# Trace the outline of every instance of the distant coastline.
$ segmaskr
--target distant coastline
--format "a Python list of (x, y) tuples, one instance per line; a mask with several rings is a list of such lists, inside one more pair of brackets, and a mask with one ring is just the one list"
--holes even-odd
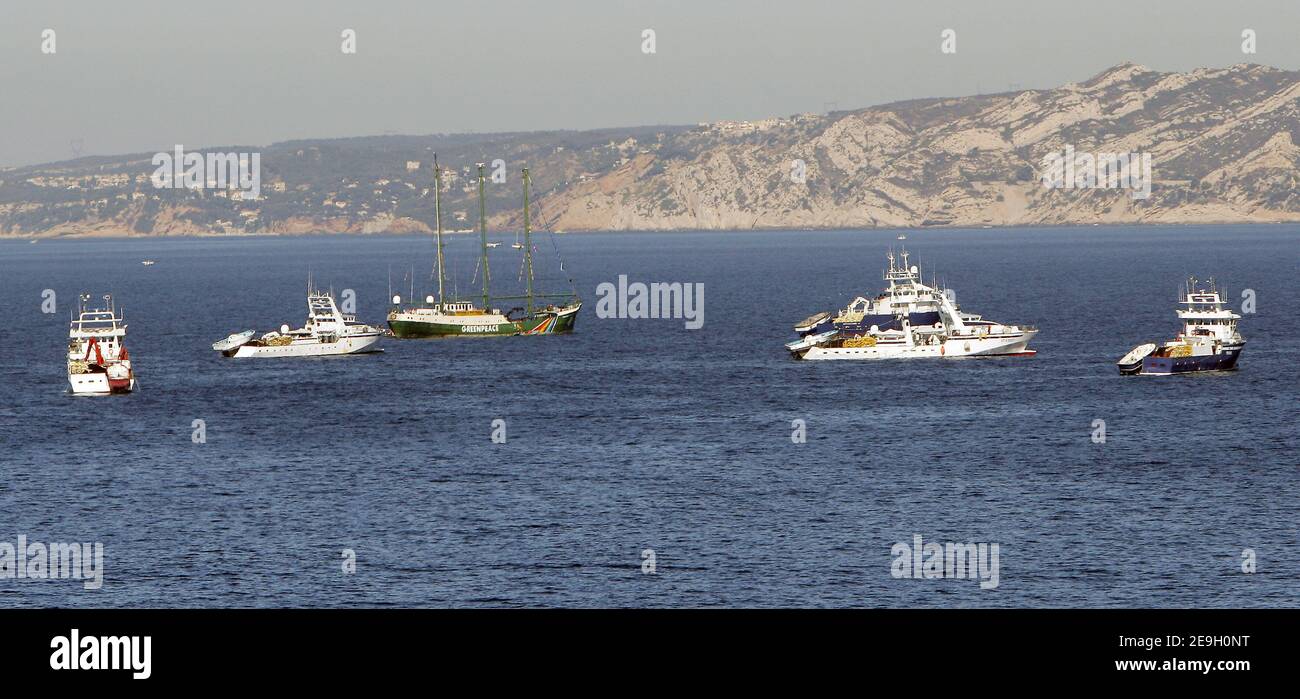
[[(751, 233), (788, 233), (851, 232), (884, 234), (964, 231), (974, 233), (985, 231), (1035, 229), (1056, 230), (1088, 228), (1106, 229), (1129, 228), (1159, 229), (1198, 228), (1225, 226), (1265, 229), (1291, 225), (1300, 225), (1300, 221), (1249, 222), (1235, 221), (1213, 221), (1192, 223), (1165, 223), (1031, 224), (1000, 226), (935, 226), (923, 228), (775, 228), (729, 229), (582, 230), (563, 231), (557, 235), (673, 235)], [(129, 240), (136, 241), (150, 239), (218, 239), (341, 237), (411, 238), (432, 236), (432, 232), (384, 232), (367, 233), (320, 231), (289, 233), (268, 233), (246, 232), (228, 234), (204, 233), (169, 235), (165, 236), (144, 234), (102, 234), (46, 236), (0, 236), (0, 242), (9, 241), (16, 242), (63, 240)], [(477, 237), (477, 232), (444, 231), (444, 235), (459, 237)], [(506, 239), (511, 230), (489, 231), (489, 239)], [(534, 230), (534, 235), (555, 235), (554, 231)]]
[(152, 161), (182, 144), (159, 144), (160, 153), (98, 158), (0, 170), (0, 238), (296, 235), (322, 233), (419, 234), (433, 231), (433, 154), (444, 168), (442, 199), (447, 229), (470, 228), (478, 221), (474, 164), (487, 159), (491, 176), (486, 193), (490, 230), (515, 230), (522, 226), (519, 169), (528, 164), (534, 177), (534, 227), (572, 232), (612, 231), (924, 229), (1062, 225), (1237, 224), (1300, 222), (1300, 148), (1290, 134), (1300, 134), (1300, 72), (1247, 64), (1170, 74), (1124, 62), (1087, 80), (1051, 89), (908, 101), (864, 109), (682, 126), (651, 126), (585, 131), (380, 137), (284, 142), (261, 148), (242, 146), (195, 150), (210, 160), (250, 153), (260, 165), (253, 189), (208, 175), (159, 187)]

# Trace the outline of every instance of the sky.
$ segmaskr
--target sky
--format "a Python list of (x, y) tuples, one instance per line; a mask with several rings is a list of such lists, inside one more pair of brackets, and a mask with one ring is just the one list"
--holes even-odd
[[(1300, 67), (1300, 0), (1093, 0), (1083, 3), (1048, 0), (423, 0), (224, 0), (214, 3), (147, 0), (4, 0), (0, 5), (0, 167), (56, 161), (73, 157), (223, 146), (257, 146), (290, 139), (376, 135), (574, 129), (746, 119), (856, 108), (906, 99), (1049, 87), (1082, 80), (1125, 60), (1166, 72), (1256, 62), (1290, 70)], [(1257, 54), (1242, 54), (1242, 30), (1256, 31)], [(956, 32), (956, 54), (940, 52), (944, 29)], [(356, 53), (341, 51), (345, 29), (356, 31)], [(43, 52), (44, 30), (54, 30), (54, 53)], [(645, 29), (654, 30), (654, 53), (643, 52)]]

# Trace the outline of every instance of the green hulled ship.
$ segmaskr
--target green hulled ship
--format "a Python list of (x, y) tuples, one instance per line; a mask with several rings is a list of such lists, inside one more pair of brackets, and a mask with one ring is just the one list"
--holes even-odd
[[(484, 164), (478, 163), (479, 219), (481, 252), (482, 294), (478, 304), (469, 299), (447, 298), (444, 293), (445, 281), (441, 207), (441, 171), (435, 156), (436, 273), (438, 285), (437, 297), (429, 296), (423, 306), (400, 307), (400, 298), (394, 298), (395, 306), (388, 315), (388, 324), (394, 336), (400, 338), (419, 338), (457, 336), (494, 336), (550, 334), (572, 332), (581, 303), (575, 293), (563, 294), (536, 293), (534, 289), (533, 258), (530, 218), (530, 176), (527, 167), (522, 170), (524, 196), (524, 260), (527, 291), (525, 296), (491, 297), (484, 192)], [(524, 301), (525, 305), (503, 310), (492, 303)], [(548, 302), (543, 305), (538, 303), (539, 299)]]

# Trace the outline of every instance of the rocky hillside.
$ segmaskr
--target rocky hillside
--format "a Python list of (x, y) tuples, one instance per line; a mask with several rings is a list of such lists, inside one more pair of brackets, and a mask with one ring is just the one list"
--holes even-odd
[[(826, 115), (802, 115), (758, 121), (595, 131), (355, 139), (278, 144), (262, 149), (262, 199), (249, 202), (210, 191), (157, 190), (138, 176), (152, 171), (148, 156), (90, 159), (0, 172), (0, 234), (13, 235), (424, 231), (432, 221), (429, 160), (434, 149), (457, 176), (445, 185), (449, 228), (471, 228), (478, 217), (470, 166), (477, 161), (503, 160), (506, 182), (489, 185), (489, 217), (494, 228), (519, 225), (519, 167), (527, 162), (535, 176), (539, 227), (566, 230), (632, 230), (874, 227), (1300, 221), (1300, 200), (1295, 193), (1300, 166), (1300, 74), (1254, 65), (1166, 74), (1124, 63), (1085, 81), (1052, 89), (967, 97), (918, 100)], [(1078, 152), (1150, 154), (1152, 184), (1145, 200), (1124, 189), (1048, 189), (1042, 185), (1043, 157), (1070, 146)], [(111, 173), (131, 175), (130, 184), (115, 188), (100, 184)]]

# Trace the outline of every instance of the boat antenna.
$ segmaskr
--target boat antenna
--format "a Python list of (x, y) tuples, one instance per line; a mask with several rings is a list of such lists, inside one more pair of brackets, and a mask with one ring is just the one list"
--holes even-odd
[(391, 303), (392, 295), (391, 267), (391, 263), (389, 263), (388, 268), (388, 298)]
[(443, 233), (440, 196), (441, 187), (441, 174), (436, 153), (434, 154), (435, 202), (436, 236), (437, 256), (438, 303), (443, 305), (444, 299), (444, 280)]
[(484, 195), (484, 187), (485, 177), (484, 172), (485, 164), (480, 162), (477, 166), (478, 172), (478, 192), (480, 213), (479, 220), (481, 243), (481, 258), (483, 270), (482, 292), (483, 310), (490, 311), (488, 253), (486, 227), (486, 211)]

